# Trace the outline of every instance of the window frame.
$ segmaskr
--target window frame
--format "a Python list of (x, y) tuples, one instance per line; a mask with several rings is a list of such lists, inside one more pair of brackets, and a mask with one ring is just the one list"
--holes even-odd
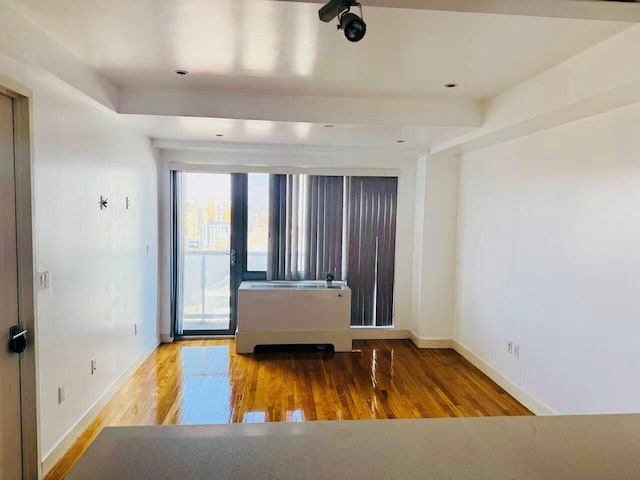
[(238, 194), (241, 200), (238, 204), (239, 208), (238, 215), (239, 219), (237, 227), (238, 238), (243, 240), (236, 243), (237, 247), (236, 254), (240, 260), (241, 268), (241, 274), (240, 281), (267, 281), (267, 271), (256, 271), (248, 270), (248, 192), (248, 176), (252, 173), (264, 173), (262, 172), (249, 172), (247, 173), (238, 174), (237, 186), (238, 190)]

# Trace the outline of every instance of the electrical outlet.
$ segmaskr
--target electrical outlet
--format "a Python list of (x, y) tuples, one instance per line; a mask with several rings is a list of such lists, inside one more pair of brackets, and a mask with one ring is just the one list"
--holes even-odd
[(520, 353), (520, 345), (514, 345), (513, 350), (515, 357), (519, 359)]
[(95, 372), (97, 368), (97, 363), (96, 359), (92, 359), (91, 362), (91, 374), (92, 376)]
[(65, 401), (65, 390), (64, 386), (59, 386), (58, 389), (58, 403), (61, 404)]
[(507, 353), (509, 354), (513, 354), (513, 343), (512, 341), (508, 341), (507, 346)]
[(138, 323), (134, 324), (134, 335), (137, 336), (138, 332), (138, 328), (137, 324)]

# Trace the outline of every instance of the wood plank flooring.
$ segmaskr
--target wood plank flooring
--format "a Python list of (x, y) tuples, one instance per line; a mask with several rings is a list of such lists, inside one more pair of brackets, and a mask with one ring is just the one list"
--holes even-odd
[(249, 356), (236, 355), (233, 340), (198, 340), (162, 345), (155, 351), (48, 475), (47, 480), (64, 478), (105, 426), (151, 425), (183, 425), (331, 420), (362, 420), (379, 419), (532, 415), (529, 411), (466, 360), (453, 350), (419, 350), (409, 340), (354, 341), (354, 353), (295, 352), (260, 354)]

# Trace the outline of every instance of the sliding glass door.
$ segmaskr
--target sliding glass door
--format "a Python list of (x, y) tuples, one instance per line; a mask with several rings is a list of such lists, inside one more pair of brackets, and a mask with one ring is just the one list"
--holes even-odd
[(221, 333), (231, 333), (233, 329), (232, 293), (234, 289), (232, 234), (232, 174), (184, 172), (180, 218), (182, 223), (182, 296), (182, 335)]
[(267, 174), (251, 173), (247, 174), (235, 173), (177, 172), (173, 173), (173, 298), (173, 313), (176, 336), (234, 334), (236, 327), (236, 302), (237, 288), (242, 280), (266, 280), (267, 250), (269, 230), (269, 178)]

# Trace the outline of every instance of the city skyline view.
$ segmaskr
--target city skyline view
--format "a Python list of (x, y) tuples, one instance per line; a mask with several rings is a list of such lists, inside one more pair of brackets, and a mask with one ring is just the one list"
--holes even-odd
[[(185, 249), (191, 251), (203, 250), (208, 251), (230, 251), (232, 205), (231, 205), (231, 174), (190, 173), (185, 175), (184, 216)], [(248, 175), (247, 210), (247, 250), (251, 253), (266, 253), (268, 248), (269, 198), (269, 174), (253, 173)]]

